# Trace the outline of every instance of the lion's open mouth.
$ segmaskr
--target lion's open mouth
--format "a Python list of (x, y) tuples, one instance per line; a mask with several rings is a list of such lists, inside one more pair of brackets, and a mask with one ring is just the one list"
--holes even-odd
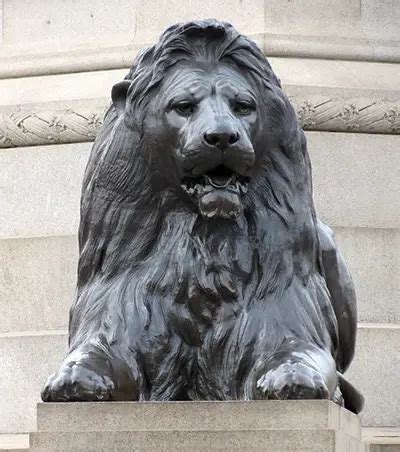
[(237, 219), (243, 209), (242, 200), (242, 195), (247, 192), (247, 185), (250, 179), (237, 174), (226, 166), (221, 165), (206, 172), (201, 176), (194, 178), (184, 178), (181, 183), (182, 188), (192, 199), (198, 206), (199, 211), (203, 217), (212, 218), (217, 217), (227, 219)]
[(205, 181), (211, 185), (215, 188), (226, 188), (230, 185), (236, 183), (236, 175), (231, 170), (224, 166), (221, 165), (216, 168), (210, 171), (205, 174)]
[(217, 167), (196, 178), (184, 178), (181, 185), (184, 191), (189, 195), (198, 197), (214, 189), (221, 190), (225, 190), (236, 193), (239, 195), (247, 192), (247, 186), (249, 178), (239, 175), (224, 165), (221, 165)]

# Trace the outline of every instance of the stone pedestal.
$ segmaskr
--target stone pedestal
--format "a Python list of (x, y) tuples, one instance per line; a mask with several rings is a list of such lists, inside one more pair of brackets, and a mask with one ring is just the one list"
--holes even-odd
[(366, 448), (361, 442), (359, 417), (331, 402), (317, 401), (190, 402), (152, 402), (58, 403), (38, 404), (38, 431), (30, 435), (31, 451), (160, 451), (212, 451), (216, 450), (243, 451), (365, 452)]

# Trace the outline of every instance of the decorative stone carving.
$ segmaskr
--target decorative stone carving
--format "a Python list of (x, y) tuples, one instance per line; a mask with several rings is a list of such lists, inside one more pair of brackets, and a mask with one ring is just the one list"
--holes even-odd
[(289, 97), (296, 109), (300, 123), (305, 130), (375, 133), (392, 134), (400, 134), (400, 105), (392, 101), (385, 99), (373, 99), (362, 97), (338, 98), (318, 95), (310, 96), (307, 100), (303, 100), (299, 95), (293, 95)]
[[(397, 103), (392, 100), (361, 97), (334, 97), (301, 92), (290, 94), (291, 89), (288, 87), (289, 97), (297, 113), (300, 124), (304, 130), (319, 131), (356, 132), (390, 134), (400, 134), (400, 101)], [(39, 109), (32, 111), (0, 113), (0, 148), (41, 145), (60, 143), (80, 142), (93, 141), (101, 126), (107, 106), (100, 99), (96, 105), (84, 106), (71, 104), (71, 108), (65, 109), (43, 110)]]
[(49, 144), (93, 141), (102, 123), (105, 110), (104, 106), (87, 109), (67, 109), (50, 111), (24, 112), (17, 112), (8, 114), (0, 114), (0, 147), (9, 147), (30, 146), (44, 144)]

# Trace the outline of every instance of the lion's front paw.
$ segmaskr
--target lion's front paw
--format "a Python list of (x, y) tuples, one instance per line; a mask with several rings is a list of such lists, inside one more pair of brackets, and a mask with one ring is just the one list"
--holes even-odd
[(115, 387), (114, 383), (109, 376), (104, 376), (100, 375), (93, 370), (85, 366), (84, 363), (77, 362), (69, 364), (64, 364), (58, 372), (49, 377), (42, 391), (42, 400), (46, 402), (75, 401), (103, 401), (110, 400)]
[(329, 399), (329, 391), (322, 375), (316, 370), (302, 362), (297, 362), (290, 360), (265, 373), (262, 377), (257, 380), (257, 390), (262, 397), (266, 399)]

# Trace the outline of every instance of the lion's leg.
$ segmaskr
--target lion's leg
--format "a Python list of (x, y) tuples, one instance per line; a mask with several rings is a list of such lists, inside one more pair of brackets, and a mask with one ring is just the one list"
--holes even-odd
[(246, 390), (246, 398), (253, 399), (330, 399), (340, 403), (341, 399), (340, 392), (338, 388), (338, 379), (335, 361), (328, 350), (294, 339), (285, 341), (277, 352), (267, 357), (262, 357), (258, 359), (251, 373)]
[(138, 400), (143, 384), (141, 373), (134, 358), (129, 359), (129, 364), (126, 359), (121, 359), (113, 349), (105, 341), (101, 342), (98, 337), (95, 341), (88, 341), (71, 350), (58, 371), (49, 377), (42, 391), (42, 401), (95, 401), (118, 400)]
[(135, 354), (136, 349), (133, 343), (133, 332), (140, 330), (141, 326), (140, 322), (127, 317), (125, 313), (127, 300), (123, 298), (117, 289), (123, 285), (118, 282), (105, 288), (94, 285), (87, 291), (83, 291), (71, 308), (70, 323), (70, 349), (59, 370), (48, 378), (42, 392), (42, 400), (47, 401), (93, 401), (116, 400), (137, 400), (143, 397), (143, 382), (142, 373), (137, 362)]

